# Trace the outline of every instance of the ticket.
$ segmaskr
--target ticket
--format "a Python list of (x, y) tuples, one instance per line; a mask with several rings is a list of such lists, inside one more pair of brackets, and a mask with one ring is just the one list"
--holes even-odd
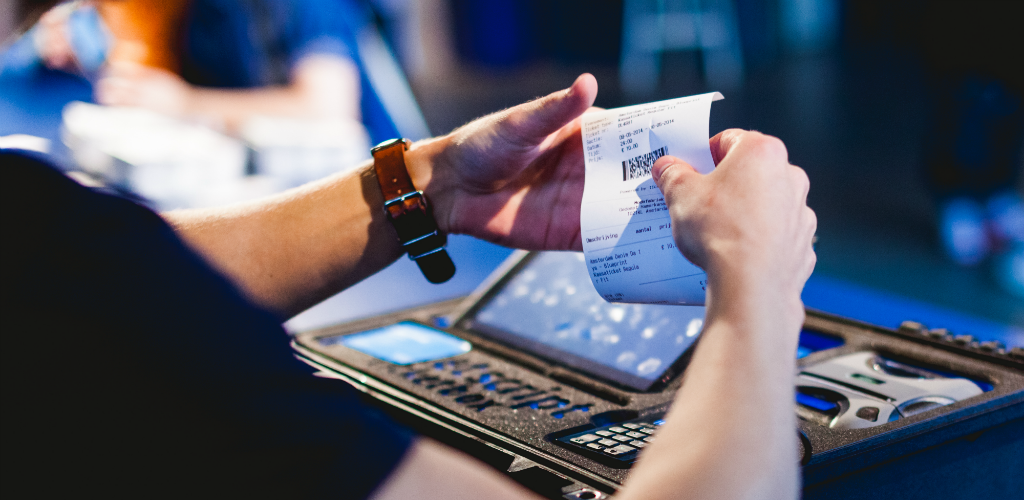
[(609, 302), (703, 305), (705, 299), (706, 275), (701, 269), (685, 259), (676, 247), (664, 198), (652, 178), (651, 167), (660, 156), (671, 155), (685, 160), (698, 171), (706, 174), (715, 169), (708, 142), (711, 103), (724, 98), (719, 92), (699, 95), (584, 114), (582, 122), (582, 137), (585, 154), (585, 186), (581, 209), (581, 230), (585, 259), (592, 282), (599, 293)]

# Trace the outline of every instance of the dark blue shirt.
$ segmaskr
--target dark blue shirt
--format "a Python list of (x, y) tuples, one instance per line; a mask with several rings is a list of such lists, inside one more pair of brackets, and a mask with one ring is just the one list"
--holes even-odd
[(224, 88), (251, 88), (288, 84), (294, 64), (310, 54), (333, 55), (352, 60), (360, 70), (361, 82), (360, 108), (364, 123), (373, 143), (399, 137), (398, 131), (366, 75), (357, 42), (359, 31), (372, 24), (372, 13), (361, 0), (194, 0), (186, 24), (182, 61), (182, 77), (194, 85)]
[(343, 0), (194, 0), (186, 26), (183, 59), (183, 76), (193, 84), (205, 86), (247, 88), (288, 83), (290, 71), (296, 62), (310, 54), (325, 54), (355, 60), (357, 56), (355, 33), (363, 18), (361, 11)]
[(2, 223), (3, 232), (2, 295), (3, 335), (0, 364), (3, 408), (2, 461), (4, 497), (70, 498), (87, 492), (115, 498), (191, 497), (228, 498), (366, 497), (398, 463), (411, 441), (409, 433), (365, 405), (347, 383), (311, 377), (311, 370), (293, 357), (278, 318), (245, 300), (232, 284), (187, 248), (158, 215), (129, 201), (84, 188), (33, 157), (0, 150), (0, 171), (4, 172)]

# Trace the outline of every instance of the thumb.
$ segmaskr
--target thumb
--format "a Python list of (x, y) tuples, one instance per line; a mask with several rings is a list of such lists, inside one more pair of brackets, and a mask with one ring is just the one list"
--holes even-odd
[(586, 73), (579, 76), (569, 88), (509, 109), (501, 122), (502, 131), (506, 138), (514, 143), (533, 146), (581, 115), (591, 107), (597, 95), (597, 81), (593, 75)]
[(667, 187), (673, 184), (684, 181), (688, 178), (695, 175), (700, 175), (691, 165), (684, 161), (673, 156), (666, 155), (658, 159), (652, 166), (652, 176), (661, 191), (665, 193)]

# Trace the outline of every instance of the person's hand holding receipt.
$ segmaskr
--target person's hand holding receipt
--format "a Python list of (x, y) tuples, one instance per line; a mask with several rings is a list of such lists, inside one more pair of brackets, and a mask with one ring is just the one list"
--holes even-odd
[[(707, 314), (703, 337), (686, 372), (685, 381), (655, 443), (645, 450), (617, 499), (712, 498), (797, 498), (799, 490), (796, 424), (792, 380), (798, 336), (804, 317), (800, 293), (816, 262), (811, 244), (817, 220), (806, 204), (809, 182), (802, 170), (789, 164), (785, 147), (780, 140), (755, 132), (728, 130), (709, 140), (716, 169), (703, 175), (674, 156), (663, 156), (651, 167), (654, 180), (663, 193), (671, 219), (673, 239), (685, 257), (708, 273)], [(569, 89), (475, 121), (443, 138), (421, 143), (409, 153), (425, 153), (418, 167), (413, 159), (409, 167), (417, 185), (423, 182), (437, 209), (439, 226), (448, 231), (466, 233), (507, 245), (533, 249), (578, 250), (582, 247), (579, 222), (585, 176), (580, 118), (597, 96), (594, 78), (584, 74)], [(470, 465), (429, 440), (421, 440), (374, 498), (399, 498), (422, 495), (424, 481), (456, 485), (454, 473)], [(523, 498), (512, 489), (494, 488), (493, 481), (505, 480), (475, 466), (477, 475), (459, 474), (467, 498), (475, 492), (494, 498)]]
[(760, 133), (731, 129), (718, 134), (710, 140), (712, 154), (718, 167), (711, 174), (703, 175), (678, 158), (667, 156), (658, 160), (652, 168), (654, 179), (665, 195), (673, 221), (673, 236), (684, 256), (709, 274), (708, 306), (712, 306), (712, 291), (728, 294), (734, 286), (743, 286), (761, 294), (775, 294), (794, 301), (788, 309), (802, 321), (803, 309), (798, 296), (817, 261), (812, 246), (817, 217), (806, 204), (810, 183), (803, 169), (789, 164), (786, 149), (781, 140)]
[(805, 202), (810, 183), (804, 171), (789, 164), (787, 150), (780, 140), (763, 134), (732, 129), (724, 131), (709, 140), (716, 167), (710, 174), (699, 174), (688, 164), (672, 156), (661, 157), (652, 167), (653, 178), (666, 198), (672, 220), (674, 239), (685, 257), (708, 273), (706, 325), (680, 391), (657, 441), (646, 449), (626, 486), (637, 486), (670, 476), (652, 491), (620, 498), (674, 498), (687, 491), (689, 498), (797, 498), (799, 490), (792, 378), (797, 340), (805, 316), (800, 294), (817, 261), (811, 244), (817, 219)]
[(418, 186), (422, 182), (435, 207), (439, 225), (448, 232), (468, 234), (503, 245), (527, 249), (580, 250), (579, 217), (584, 178), (580, 125), (580, 116), (592, 106), (597, 94), (597, 81), (592, 75), (583, 74), (569, 88), (541, 98), (476, 120), (436, 141), (421, 143), (435, 165), (429, 173), (410, 164), (414, 182)]

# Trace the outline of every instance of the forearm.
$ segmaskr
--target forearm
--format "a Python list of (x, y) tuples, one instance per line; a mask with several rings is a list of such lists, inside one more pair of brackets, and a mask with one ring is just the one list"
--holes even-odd
[(308, 102), (300, 92), (286, 86), (276, 86), (248, 89), (222, 89), (192, 86), (184, 114), (212, 119), (223, 123), (228, 129), (236, 130), (248, 119), (255, 116), (295, 117), (306, 117), (315, 115), (314, 103)]
[[(163, 214), (179, 236), (217, 269), (231, 279), (254, 301), (287, 317), (294, 315), (386, 267), (403, 254), (396, 233), (385, 215), (380, 187), (371, 162), (367, 162), (352, 171), (340, 174), (258, 201), (226, 207), (177, 211)], [(431, 171), (439, 164), (440, 153), (448, 146), (445, 138), (418, 142), (406, 154), (406, 163), (415, 187), (430, 191)]]
[(482, 499), (499, 500), (523, 500), (540, 499), (537, 495), (493, 469), (457, 451), (425, 438), (418, 438), (399, 465), (372, 496), (372, 500), (472, 500)]
[(383, 213), (381, 195), (371, 166), (368, 162), (355, 170), (254, 202), (221, 208), (175, 211), (164, 215), (183, 239), (216, 268), (230, 278), (255, 301), (286, 316), (290, 316), (361, 280), (391, 263), (401, 254), (396, 238)]
[(670, 498), (731, 499), (748, 498), (796, 498), (798, 494), (797, 448), (792, 388), (794, 353), (802, 316), (799, 299), (780, 300), (777, 294), (765, 296), (751, 292), (715, 295), (710, 289), (706, 329), (686, 373), (684, 382), (656, 442), (646, 449), (623, 491), (621, 498), (665, 499)]
[(235, 130), (252, 117), (261, 116), (325, 119), (341, 118), (355, 120), (360, 120), (360, 90), (359, 71), (352, 61), (337, 56), (323, 55), (310, 55), (297, 62), (287, 85), (273, 86), (245, 89), (225, 89), (190, 86), (186, 103), (186, 115), (203, 116), (222, 122), (230, 129)]

